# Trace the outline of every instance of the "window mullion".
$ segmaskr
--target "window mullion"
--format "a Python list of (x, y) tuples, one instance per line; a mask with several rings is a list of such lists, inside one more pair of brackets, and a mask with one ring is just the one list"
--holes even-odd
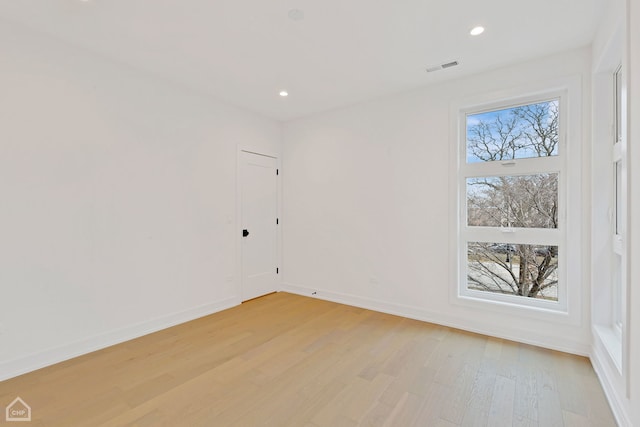
[(514, 166), (504, 166), (499, 162), (477, 163), (461, 165), (460, 171), (463, 176), (468, 177), (500, 176), (511, 175), (521, 175), (559, 172), (562, 168), (563, 159), (559, 156), (535, 159), (525, 159), (514, 161)]

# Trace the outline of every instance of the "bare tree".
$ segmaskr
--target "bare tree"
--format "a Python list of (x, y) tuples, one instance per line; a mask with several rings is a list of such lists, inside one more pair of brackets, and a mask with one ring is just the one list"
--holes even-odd
[(483, 161), (490, 161), (510, 159), (515, 158), (516, 154), (525, 147), (526, 141), (522, 139), (522, 135), (519, 129), (520, 119), (515, 113), (506, 118), (497, 117), (491, 122), (480, 121), (468, 129), (467, 145), (475, 157)]
[(522, 134), (528, 143), (528, 147), (536, 152), (539, 157), (550, 156), (556, 153), (559, 138), (558, 131), (558, 102), (534, 104), (519, 107), (513, 110), (513, 114), (520, 119), (529, 131)]
[[(467, 184), (468, 225), (473, 226), (540, 228), (558, 228), (558, 175), (554, 173), (539, 173), (541, 174), (469, 178)], [(490, 118), (480, 120), (468, 127), (467, 140), (468, 155), (477, 161), (509, 160), (526, 157), (542, 157), (556, 155), (558, 147), (558, 103), (553, 101), (514, 108)], [(469, 243), (468, 254), (469, 267), (468, 282), (470, 287), (489, 291), (537, 298), (544, 297), (549, 289), (557, 286), (557, 246), (536, 246), (529, 244), (496, 244), (475, 242)]]

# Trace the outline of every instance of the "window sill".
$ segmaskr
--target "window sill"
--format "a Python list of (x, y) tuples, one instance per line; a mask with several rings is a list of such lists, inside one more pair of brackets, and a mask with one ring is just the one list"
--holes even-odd
[(453, 304), (481, 310), (485, 310), (515, 317), (530, 318), (543, 321), (548, 321), (561, 324), (576, 325), (580, 324), (580, 316), (572, 316), (560, 306), (556, 307), (543, 307), (502, 300), (487, 297), (462, 294), (453, 296), (451, 301)]
[(606, 325), (595, 325), (594, 330), (610, 358), (620, 374), (622, 373), (622, 341), (621, 336), (612, 326)]

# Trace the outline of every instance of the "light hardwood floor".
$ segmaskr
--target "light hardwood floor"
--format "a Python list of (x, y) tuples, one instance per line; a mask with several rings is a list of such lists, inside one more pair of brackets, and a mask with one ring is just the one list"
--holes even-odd
[(325, 301), (278, 292), (225, 311), (0, 383), (0, 405), (1, 409), (19, 395), (33, 408), (33, 426), (289, 426), (299, 427), (384, 426), (555, 426), (604, 427), (616, 424), (588, 359)]

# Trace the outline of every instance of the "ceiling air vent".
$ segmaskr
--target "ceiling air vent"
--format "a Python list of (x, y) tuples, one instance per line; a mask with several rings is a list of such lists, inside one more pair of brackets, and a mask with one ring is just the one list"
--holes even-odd
[(459, 65), (459, 61), (452, 61), (445, 63), (435, 66), (427, 67), (426, 70), (428, 72), (433, 72), (453, 67)]

